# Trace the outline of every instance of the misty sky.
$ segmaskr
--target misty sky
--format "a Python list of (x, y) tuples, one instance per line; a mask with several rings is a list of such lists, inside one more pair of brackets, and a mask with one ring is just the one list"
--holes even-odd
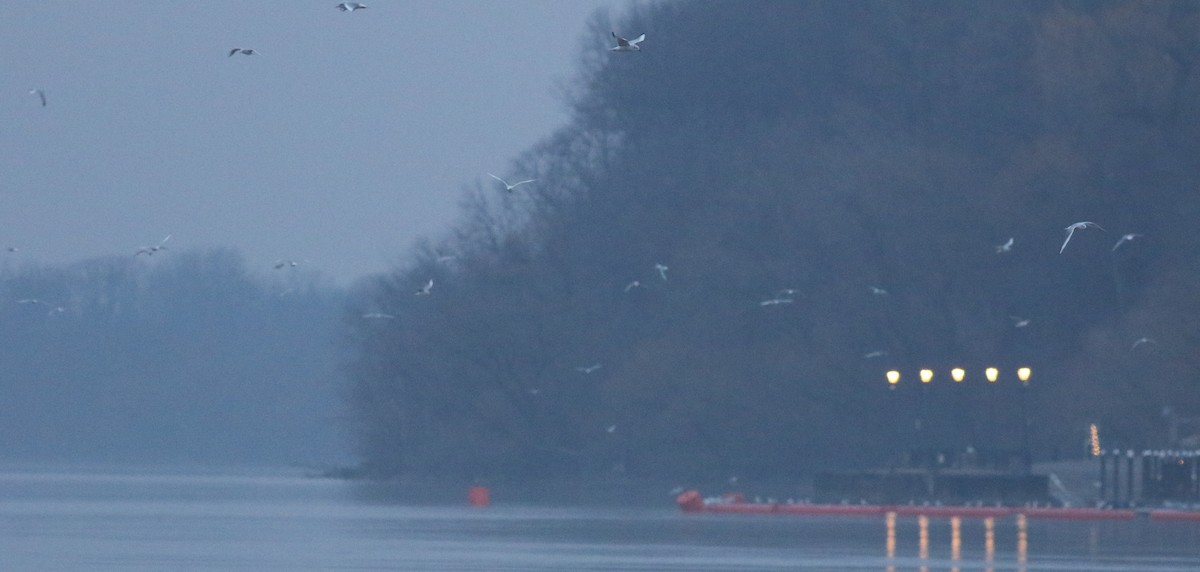
[[(0, 52), (5, 56), (0, 91), (0, 245), (21, 249), (5, 255), (7, 265), (33, 261), (55, 265), (93, 256), (132, 253), (171, 234), (170, 247), (235, 246), (245, 254), (250, 264), (268, 270), (275, 259), (306, 259), (323, 274), (342, 283), (391, 267), (419, 236), (436, 236), (454, 218), (463, 185), (491, 183), (487, 171), (509, 177), (508, 161), (567, 120), (559, 87), (570, 78), (583, 41), (607, 44), (609, 37), (585, 38), (585, 23), (597, 8), (618, 16), (624, 0), (375, 0), (365, 12), (341, 13), (332, 0), (284, 2), (99, 2), (80, 0), (10, 3), (0, 19)], [(254, 48), (260, 55), (226, 57), (232, 47)], [(44, 88), (48, 107), (28, 91)]]

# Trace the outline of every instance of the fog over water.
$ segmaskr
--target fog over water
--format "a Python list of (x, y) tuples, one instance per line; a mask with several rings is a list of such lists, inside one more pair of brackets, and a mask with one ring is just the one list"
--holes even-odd
[[(1200, 524), (1185, 521), (1200, 501), (1200, 21), (1200, 2), (1000, 1), (379, 0), (345, 13), (330, 2), (63, 2), (14, 2), (0, 23), (0, 481), (0, 571), (113, 569), (686, 570), (1200, 570)], [(681, 512), (674, 494), (692, 488), (686, 498), (763, 498), (748, 510), (781, 512), (788, 499), (869, 507), (877, 516), (845, 518)], [(925, 504), (994, 518), (895, 517)], [(470, 485), (490, 487), (490, 508), (465, 507)], [(1040, 516), (1128, 516), (1122, 523), (1037, 520)]]

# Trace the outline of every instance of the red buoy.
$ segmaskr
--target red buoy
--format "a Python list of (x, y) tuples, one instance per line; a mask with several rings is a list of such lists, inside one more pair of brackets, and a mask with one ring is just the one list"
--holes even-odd
[(471, 486), (468, 491), (468, 501), (471, 506), (476, 507), (486, 507), (490, 505), (490, 492), (488, 488), (483, 486)]

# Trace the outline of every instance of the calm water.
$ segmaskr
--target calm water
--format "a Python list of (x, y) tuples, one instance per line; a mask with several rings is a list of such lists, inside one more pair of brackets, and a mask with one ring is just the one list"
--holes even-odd
[(1107, 570), (1200, 571), (1200, 526), (1194, 524), (1021, 522), (1011, 518), (988, 522), (973, 520), (864, 519), (687, 515), (678, 512), (664, 492), (659, 502), (566, 506), (504, 500), (503, 492), (493, 488), (494, 506), (484, 509), (465, 508), (465, 492), (400, 490), (396, 487), (274, 475), (202, 475), (27, 471), (0, 472), (0, 571), (109, 570), (515, 570), (677, 570), (681, 571), (828, 570)]

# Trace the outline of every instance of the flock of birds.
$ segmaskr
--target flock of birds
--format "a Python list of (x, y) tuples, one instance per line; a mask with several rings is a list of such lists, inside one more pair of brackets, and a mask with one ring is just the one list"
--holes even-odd
[[(1059, 254), (1063, 253), (1076, 231), (1091, 229), (1105, 230), (1095, 222), (1087, 221), (1082, 221), (1065, 226), (1065, 236), (1064, 241), (1060, 247)], [(1126, 233), (1121, 236), (1111, 249), (1112, 253), (1127, 243), (1141, 238), (1145, 235), (1134, 233)], [(1001, 255), (1011, 253), (1015, 243), (1015, 237), (1010, 237), (1004, 243), (995, 246), (995, 253)], [(1032, 319), (1018, 316), (1010, 315), (1014, 328), (1024, 328), (1032, 324)], [(1130, 352), (1145, 344), (1152, 344), (1157, 343), (1154, 339), (1147, 337), (1142, 337), (1133, 342)], [(861, 356), (865, 359), (872, 359), (886, 356), (888, 352), (881, 350), (875, 350)], [(887, 290), (874, 286), (869, 286), (871, 293), (878, 296), (887, 296)], [(778, 300), (764, 301), (764, 305)]]
[[(633, 52), (641, 50), (639, 44), (645, 40), (645, 33), (629, 40), (613, 32), (612, 36), (617, 44), (608, 50), (615, 52)], [(155, 245), (139, 247), (134, 254), (135, 258), (144, 254), (148, 257), (167, 249), (166, 243), (172, 236), (168, 235)], [(536, 178), (525, 179), (511, 183), (493, 173), (488, 173), (489, 176), (499, 182), (507, 193), (513, 193), (520, 186), (536, 182)], [(335, 5), (336, 10), (348, 13), (369, 9), (367, 5), (359, 2), (342, 2)], [(235, 47), (228, 50), (227, 57), (231, 58), (236, 55), (250, 56), (261, 55), (255, 48)], [(297, 267), (301, 262), (291, 259), (279, 259), (272, 266), (277, 270)], [(44, 89), (37, 88), (29, 90), (29, 94), (37, 96), (42, 107), (46, 107), (48, 103), (47, 95)], [(433, 287), (433, 280), (431, 279), (416, 291), (416, 295), (429, 295)], [(365, 318), (394, 318), (393, 315), (381, 312), (370, 312), (362, 315)], [(666, 279), (666, 266), (660, 264), (655, 267), (665, 281)], [(446, 262), (453, 259), (453, 256), (439, 256), (439, 262)], [(13, 245), (6, 248), (8, 253), (15, 253), (20, 250)], [(635, 281), (625, 291), (641, 285)]]
[[(645, 33), (629, 39), (612, 32), (616, 45), (608, 49), (612, 52), (636, 52), (641, 50), (640, 44), (646, 39)], [(779, 291), (772, 297), (761, 300), (758, 304), (763, 307), (781, 306), (795, 303), (796, 289), (787, 288)], [(1058, 253), (1063, 253), (1076, 232), (1089, 229), (1105, 230), (1092, 221), (1081, 221), (1065, 227), (1066, 235)], [(498, 182), (506, 193), (514, 193), (520, 186), (535, 183), (537, 178), (524, 179), (513, 182), (491, 173), (486, 174)], [(133, 256), (144, 255), (148, 257), (167, 249), (166, 243), (172, 236), (168, 235), (156, 244), (138, 248)], [(367, 5), (357, 2), (342, 2), (335, 6), (339, 11), (350, 13), (367, 9)], [(34, 298), (18, 300), (20, 304), (44, 305), (50, 308), (51, 315), (65, 311), (63, 307), (50, 304)], [(1111, 249), (1113, 253), (1127, 243), (1144, 237), (1136, 233), (1128, 233), (1121, 236)], [(227, 57), (238, 55), (249, 56), (260, 55), (255, 48), (234, 47), (229, 50)], [(1001, 255), (1013, 252), (1015, 237), (1010, 237), (1002, 244), (995, 246), (995, 253)], [(434, 280), (430, 279), (414, 291), (417, 296), (427, 296), (433, 293)], [(299, 265), (298, 260), (282, 259), (274, 262), (273, 269), (293, 268)], [(366, 319), (396, 319), (393, 314), (382, 312), (368, 312), (361, 315)], [(1033, 323), (1031, 319), (1010, 315), (1014, 328), (1024, 328)], [(603, 365), (597, 363), (587, 366), (578, 366), (574, 370), (586, 375), (599, 370)], [(653, 268), (663, 282), (667, 281), (668, 266), (657, 262)], [(36, 95), (44, 108), (48, 104), (47, 95), (42, 88), (29, 90), (30, 95)], [(888, 353), (883, 350), (873, 350), (862, 355), (865, 360), (885, 357)], [(1135, 341), (1131, 347), (1131, 351), (1142, 345), (1156, 343), (1152, 338), (1142, 337)], [(887, 289), (872, 285), (868, 287), (873, 296), (888, 296)], [(639, 280), (632, 280), (622, 290), (627, 293), (643, 286)], [(438, 256), (439, 263), (453, 260), (455, 256)], [(605, 428), (609, 434), (615, 432), (616, 424)], [(8, 247), (8, 252), (18, 252), (16, 247)], [(538, 390), (534, 389), (530, 392), (536, 395)]]

